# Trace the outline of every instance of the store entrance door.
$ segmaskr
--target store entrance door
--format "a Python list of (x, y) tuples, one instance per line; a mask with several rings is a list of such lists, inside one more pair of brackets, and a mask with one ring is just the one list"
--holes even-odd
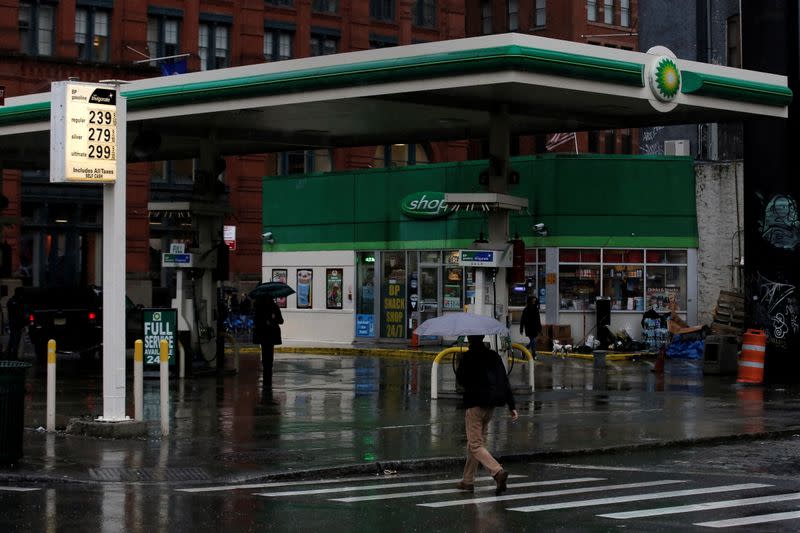
[(426, 320), (440, 315), (440, 305), (441, 297), (440, 293), (441, 281), (440, 275), (441, 269), (439, 265), (431, 266), (421, 265), (419, 271), (419, 300), (420, 324)]

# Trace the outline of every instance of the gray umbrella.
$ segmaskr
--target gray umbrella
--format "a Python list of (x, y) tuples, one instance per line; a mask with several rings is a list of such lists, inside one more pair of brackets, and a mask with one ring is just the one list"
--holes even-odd
[(500, 322), (492, 317), (460, 312), (450, 312), (438, 317), (427, 320), (416, 329), (415, 333), (420, 336), (457, 336), (480, 335), (508, 335), (508, 328)]

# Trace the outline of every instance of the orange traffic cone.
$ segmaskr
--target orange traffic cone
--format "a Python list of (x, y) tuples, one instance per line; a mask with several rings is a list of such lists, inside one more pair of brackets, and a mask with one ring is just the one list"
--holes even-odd
[(662, 345), (660, 349), (656, 360), (655, 365), (652, 371), (659, 374), (663, 374), (664, 370), (665, 356), (666, 348)]

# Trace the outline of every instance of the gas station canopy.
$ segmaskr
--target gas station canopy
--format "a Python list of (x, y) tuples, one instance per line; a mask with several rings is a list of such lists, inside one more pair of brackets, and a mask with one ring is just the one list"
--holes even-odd
[[(663, 47), (654, 47), (648, 54), (518, 34), (504, 34), (284, 61), (126, 82), (120, 88), (128, 103), (128, 161), (194, 158), (210, 145), (222, 155), (453, 139), (484, 138), (489, 135), (492, 113), (501, 110), (508, 115), (510, 133), (522, 134), (725, 121), (751, 116), (786, 117), (792, 96), (784, 76), (682, 60)], [(0, 108), (0, 165), (6, 168), (47, 168), (49, 157), (50, 93), (7, 98), (5, 107)]]

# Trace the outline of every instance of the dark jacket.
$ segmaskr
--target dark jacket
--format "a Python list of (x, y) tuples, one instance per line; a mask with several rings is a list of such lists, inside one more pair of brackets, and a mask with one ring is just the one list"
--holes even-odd
[(254, 344), (264, 344), (279, 345), (282, 343), (280, 325), (284, 322), (279, 308), (272, 298), (266, 297), (262, 297), (255, 300), (254, 310), (253, 341)]
[(465, 408), (476, 407), (499, 407), (506, 404), (511, 411), (515, 409), (515, 402), (506, 371), (505, 367), (498, 353), (485, 347), (470, 346), (469, 350), (463, 354), (461, 361), (456, 372), (457, 381), (463, 388), (463, 402)]
[(527, 304), (522, 313), (520, 324), (520, 332), (526, 334), (530, 339), (541, 334), (542, 328), (540, 317), (540, 311), (538, 305), (532, 304)]

